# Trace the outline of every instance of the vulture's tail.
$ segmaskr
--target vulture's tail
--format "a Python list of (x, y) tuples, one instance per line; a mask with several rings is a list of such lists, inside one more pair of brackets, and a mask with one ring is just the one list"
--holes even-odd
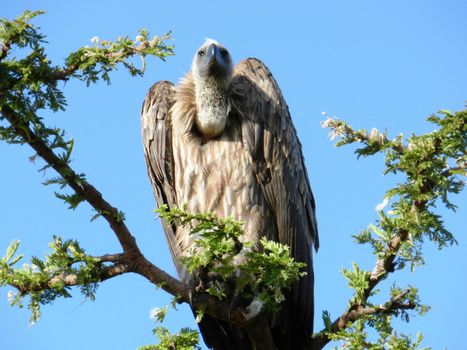
[(204, 315), (202, 320), (198, 325), (205, 343), (210, 348), (216, 350), (253, 350), (247, 333), (231, 325), (224, 321), (220, 321), (208, 315)]

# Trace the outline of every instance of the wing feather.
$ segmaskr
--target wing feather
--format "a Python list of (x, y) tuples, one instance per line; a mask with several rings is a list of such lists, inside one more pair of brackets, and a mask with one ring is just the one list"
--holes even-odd
[[(261, 181), (262, 188), (265, 190), (272, 186), (273, 191), (268, 196), (268, 202), (274, 202), (273, 196), (285, 197), (283, 204), (286, 213), (294, 214), (297, 205), (303, 209), (302, 215), (287, 215), (292, 218), (297, 219), (302, 231), (290, 231), (288, 226), (280, 225), (281, 242), (291, 244), (294, 240), (304, 238), (311, 240), (317, 250), (319, 243), (315, 214), (315, 204), (309, 181), (299, 140), (285, 101), (277, 84), (266, 66), (259, 60), (250, 58), (239, 63), (236, 67), (232, 90), (236, 107), (241, 113), (244, 119), (242, 134), (246, 148), (256, 169), (256, 174)], [(270, 174), (276, 179), (281, 181), (270, 181)], [(283, 236), (286, 231), (292, 236)]]
[[(142, 135), (145, 157), (148, 173), (158, 207), (165, 204), (172, 208), (176, 203), (175, 199), (174, 178), (174, 169), (172, 147), (171, 116), (171, 109), (175, 92), (173, 83), (166, 81), (160, 81), (153, 85), (146, 96), (142, 106), (141, 117)], [(185, 273), (184, 268), (179, 264), (180, 249), (175, 240), (176, 230), (175, 226), (169, 225), (162, 221), (172, 257), (180, 276)]]
[(287, 105), (277, 84), (267, 67), (259, 60), (250, 58), (241, 62), (236, 66), (231, 86), (232, 99), (234, 107), (242, 117), (242, 135), (254, 172), (269, 205), (274, 212), (277, 229), (277, 240), (290, 246), (295, 259), (308, 264), (307, 276), (299, 281), (293, 288), (293, 304), (286, 318), (286, 328), (303, 327), (305, 334), (311, 333), (313, 318), (313, 270), (312, 247), (318, 248), (319, 243), (315, 212), (315, 203), (308, 179), (301, 147)]

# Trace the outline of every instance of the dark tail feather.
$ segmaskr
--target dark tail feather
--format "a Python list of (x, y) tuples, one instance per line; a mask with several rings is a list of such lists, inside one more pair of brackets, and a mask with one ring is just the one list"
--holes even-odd
[(312, 342), (314, 307), (314, 285), (313, 258), (311, 252), (312, 247), (310, 241), (309, 244), (298, 245), (294, 247), (294, 257), (296, 261), (306, 262), (307, 266), (307, 275), (302, 277), (294, 283), (293, 288), (285, 295), (285, 299), (277, 318), (278, 322), (273, 323), (272, 333), (275, 345), (278, 350), (300, 350), (310, 348)]
[(240, 330), (223, 321), (219, 321), (208, 315), (204, 315), (202, 320), (198, 325), (205, 343), (209, 348), (217, 350), (253, 350), (249, 339), (247, 333)]

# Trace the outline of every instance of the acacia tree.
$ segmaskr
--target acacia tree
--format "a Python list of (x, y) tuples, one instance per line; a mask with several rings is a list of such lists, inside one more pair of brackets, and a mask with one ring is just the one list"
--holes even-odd
[[(65, 110), (66, 100), (58, 84), (69, 79), (78, 79), (89, 85), (100, 80), (110, 82), (110, 73), (119, 65), (123, 65), (132, 76), (142, 75), (145, 69), (133, 65), (130, 59), (134, 56), (154, 56), (163, 59), (173, 54), (173, 47), (167, 44), (171, 34), (150, 38), (148, 31), (142, 30), (134, 41), (125, 36), (114, 42), (94, 40), (95, 46), (78, 49), (67, 57), (63, 66), (55, 66), (47, 58), (43, 44), (45, 38), (29, 21), (43, 12), (27, 12), (13, 21), (2, 19), (0, 30), (0, 139), (8, 143), (30, 146), (46, 163), (40, 170), (53, 169), (58, 175), (44, 181), (44, 185), (57, 185), (63, 190), (54, 194), (73, 209), (86, 200), (97, 213), (92, 219), (102, 218), (107, 221), (121, 246), (121, 252), (97, 256), (88, 255), (77, 241), (53, 237), (50, 254), (43, 259), (35, 257), (21, 268), (16, 267), (22, 256), (17, 254), (19, 242), (13, 241), (0, 261), (0, 286), (9, 285), (17, 290), (10, 294), (10, 304), (20, 306), (26, 300), (31, 311), (31, 320), (36, 321), (40, 315), (40, 306), (61, 297), (70, 297), (70, 288), (79, 288), (86, 297), (94, 299), (97, 286), (105, 280), (131, 272), (139, 274), (174, 297), (173, 303), (189, 303), (200, 318), (208, 314), (247, 329), (259, 349), (271, 349), (271, 336), (266, 320), (280, 305), (283, 293), (301, 274), (301, 265), (291, 260), (287, 247), (263, 240), (262, 252), (253, 252), (241, 268), (243, 277), (234, 283), (237, 290), (251, 290), (263, 300), (265, 307), (254, 316), (239, 306), (232, 311), (228, 293), (217, 285), (208, 285), (194, 294), (187, 286), (146, 259), (126, 224), (123, 212), (111, 205), (97, 189), (87, 181), (84, 174), (76, 172), (70, 164), (74, 141), (66, 137), (64, 130), (50, 126), (40, 115), (43, 109)], [(385, 173), (399, 173), (406, 180), (386, 192), (384, 204), (380, 206), (375, 223), (354, 236), (357, 243), (371, 245), (375, 258), (373, 271), (365, 271), (355, 264), (342, 272), (354, 293), (343, 313), (333, 319), (327, 311), (323, 311), (324, 328), (313, 335), (313, 349), (320, 349), (333, 340), (342, 340), (345, 348), (360, 349), (416, 349), (422, 341), (421, 334), (414, 339), (395, 331), (391, 321), (397, 317), (409, 322), (409, 312), (423, 314), (430, 308), (422, 304), (415, 287), (390, 286), (385, 303), (377, 304), (372, 300), (389, 274), (423, 264), (423, 246), (425, 241), (431, 241), (441, 248), (457, 243), (453, 234), (446, 229), (441, 217), (434, 212), (435, 205), (441, 203), (450, 209), (456, 209), (449, 196), (463, 189), (462, 176), (466, 176), (467, 110), (454, 113), (443, 111), (427, 119), (439, 129), (425, 135), (389, 138), (386, 132), (358, 130), (335, 118), (327, 118), (322, 126), (330, 129), (331, 138), (339, 137), (338, 146), (355, 143), (360, 145), (356, 152), (359, 157), (383, 153), (385, 157)], [(232, 260), (241, 249), (238, 238), (242, 233), (242, 224), (232, 218), (220, 218), (208, 213), (187, 213), (182, 207), (169, 211), (163, 207), (158, 212), (163, 219), (187, 225), (201, 236), (197, 243), (201, 250), (183, 261), (191, 271), (215, 272), (224, 280), (230, 280), (234, 272)], [(161, 326), (154, 330), (161, 342), (142, 349), (192, 349), (197, 347), (198, 332), (186, 328), (173, 335)], [(26, 52), (20, 60), (10, 55), (14, 46)], [(159, 309), (156, 317), (162, 321), (169, 306)], [(62, 192), (67, 186), (72, 192)], [(376, 331), (368, 335), (369, 327)]]

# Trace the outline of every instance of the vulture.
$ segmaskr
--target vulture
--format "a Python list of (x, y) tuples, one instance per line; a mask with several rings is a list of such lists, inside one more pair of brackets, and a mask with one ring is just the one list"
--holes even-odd
[[(244, 236), (241, 240), (257, 242), (263, 237), (288, 245), (295, 260), (306, 263), (306, 275), (296, 282), (286, 294), (279, 313), (271, 317), (270, 326), (275, 348), (281, 350), (295, 350), (309, 347), (313, 328), (314, 302), (313, 246), (317, 251), (319, 243), (314, 199), (310, 186), (300, 143), (286, 103), (276, 81), (267, 67), (258, 59), (248, 58), (234, 66), (229, 51), (217, 41), (208, 38), (195, 53), (190, 71), (177, 86), (168, 81), (159, 81), (151, 87), (143, 103), (141, 116), (144, 151), (148, 173), (158, 207), (165, 204), (169, 207), (188, 205), (187, 211), (192, 213), (211, 212), (221, 216), (232, 216), (244, 222)], [(245, 329), (237, 329), (230, 323), (205, 315), (199, 326), (205, 342), (211, 349), (255, 349)], [(189, 252), (194, 240), (188, 228), (162, 223), (170, 250), (181, 280), (189, 284), (192, 278), (180, 261), (180, 257)]]

